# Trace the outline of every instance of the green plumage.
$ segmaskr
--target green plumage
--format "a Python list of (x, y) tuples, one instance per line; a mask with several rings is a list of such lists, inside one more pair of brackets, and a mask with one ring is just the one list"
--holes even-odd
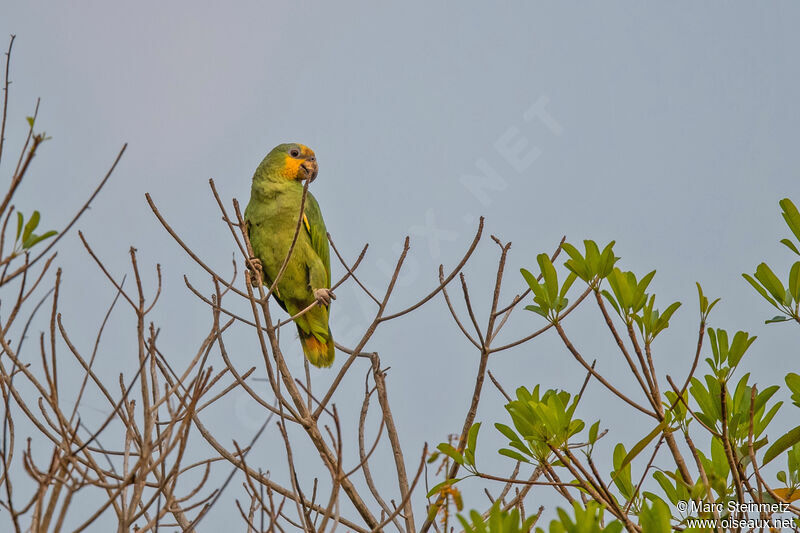
[[(270, 286), (276, 278), (291, 246), (298, 223), (305, 179), (315, 179), (317, 172), (316, 158), (311, 150), (301, 144), (283, 144), (272, 150), (264, 159), (254, 174), (250, 200), (245, 211), (245, 218), (249, 227), (249, 236), (255, 256), (262, 263), (265, 285)], [(316, 300), (315, 290), (331, 288), (330, 257), (326, 230), (319, 204), (309, 191), (306, 196), (303, 222), (286, 268), (279, 280), (274, 294), (281, 307), (291, 315), (297, 314)], [(334, 345), (329, 326), (329, 305), (320, 303), (295, 320), (305, 355), (314, 366), (329, 367), (334, 361)]]

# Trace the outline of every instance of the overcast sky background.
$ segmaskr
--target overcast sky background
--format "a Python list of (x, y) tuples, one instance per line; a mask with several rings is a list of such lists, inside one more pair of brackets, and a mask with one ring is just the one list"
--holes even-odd
[[(15, 33), (7, 153), (0, 171), (8, 177), (37, 96), (42, 98), (38, 126), (54, 138), (43, 146), (15, 202), (22, 211), (41, 210), (43, 228), (60, 228), (103, 176), (124, 141), (130, 144), (115, 174), (79, 225), (116, 277), (129, 273), (128, 247), (137, 247), (152, 295), (154, 263), (162, 263), (166, 293), (152, 318), (162, 325), (161, 346), (178, 367), (191, 358), (210, 325), (210, 312), (182, 285), (184, 273), (208, 294), (210, 282), (161, 228), (143, 198), (148, 191), (177, 231), (211, 265), (228, 274), (235, 246), (221, 221), (207, 183), (213, 177), (223, 197), (247, 203), (252, 172), (266, 153), (279, 142), (300, 141), (316, 150), (321, 174), (312, 187), (338, 248), (351, 260), (368, 241), (371, 250), (359, 272), (371, 287), (382, 288), (405, 235), (412, 234), (411, 258), (392, 307), (398, 310), (435, 286), (437, 265), (453, 266), (469, 244), (480, 215), (486, 216), (486, 236), (466, 271), (476, 307), (486, 316), (498, 253), (488, 234), (513, 242), (503, 298), (507, 301), (523, 287), (519, 267), (535, 268), (535, 254), (552, 251), (563, 234), (572, 242), (616, 240), (620, 266), (642, 275), (657, 268), (652, 287), (662, 308), (675, 299), (685, 303), (656, 344), (656, 364), (663, 375), (684, 376), (693, 356), (698, 316), (695, 282), (700, 281), (709, 296), (723, 298), (712, 316), (712, 325), (759, 335), (744, 365), (762, 388), (797, 370), (797, 328), (763, 324), (773, 313), (740, 276), (765, 260), (785, 277), (791, 257), (777, 240), (788, 235), (777, 202), (787, 195), (800, 203), (798, 135), (800, 126), (798, 4), (786, 2), (763, 5), (617, 2), (577, 7), (549, 2), (508, 5), (408, 3), (401, 9), (362, 3), (292, 3), (242, 2), (220, 8), (210, 2), (58, 3), (6, 3), (0, 10), (0, 38)], [(386, 325), (367, 347), (378, 352), (389, 371), (390, 396), (411, 467), (424, 441), (434, 445), (460, 429), (476, 371), (477, 357), (437, 297), (416, 314)], [(61, 242), (57, 262), (64, 270), (62, 309), (65, 324), (86, 350), (114, 293), (72, 233)], [(522, 385), (577, 390), (584, 374), (552, 333), (491, 359), (490, 368), (510, 391)], [(635, 392), (596, 309), (588, 305), (564, 325), (588, 358), (598, 357), (598, 369)], [(608, 439), (632, 446), (649, 428), (593, 382), (580, 415), (590, 423), (599, 418), (616, 433)], [(232, 449), (231, 439), (247, 442), (265, 415), (236, 392), (225, 406), (206, 413), (206, 420)], [(121, 306), (109, 327), (97, 365), (109, 379), (135, 368), (135, 352), (126, 343), (135, 325), (131, 312)], [(341, 289), (333, 308), (333, 332), (339, 342), (350, 345), (367, 322), (365, 298), (349, 287)], [(366, 365), (363, 361), (335, 399), (346, 420), (346, 438), (354, 439)], [(283, 445), (272, 430), (247, 462), (282, 475)], [(226, 343), (243, 369), (259, 363), (255, 338), (243, 327), (229, 333)], [(508, 470), (510, 462), (494, 452), (504, 441), (487, 422), (479, 447), (484, 467)], [(537, 316), (520, 310), (501, 335), (510, 342), (543, 325)], [(488, 386), (477, 420), (508, 422), (499, 393)], [(212, 532), (239, 520), (230, 500), (203, 523)], [(391, 455), (383, 448), (372, 465), (393, 495)], [(300, 471), (303, 484), (325, 472), (309, 448)], [(494, 187), (465, 187), (488, 165), (496, 174)], [(514, 163), (502, 149), (523, 139), (528, 158)], [(773, 431), (796, 425), (796, 412), (785, 405)], [(298, 370), (303, 367), (293, 334), (282, 339)], [(99, 402), (84, 409), (87, 425), (109, 411)], [(484, 508), (486, 498), (472, 490), (465, 505)], [(243, 495), (237, 482), (228, 489), (230, 498)], [(322, 385), (334, 373), (314, 371)], [(525, 113), (536, 105), (547, 113)], [(214, 368), (224, 365), (215, 351)], [(343, 271), (334, 261), (334, 279)]]

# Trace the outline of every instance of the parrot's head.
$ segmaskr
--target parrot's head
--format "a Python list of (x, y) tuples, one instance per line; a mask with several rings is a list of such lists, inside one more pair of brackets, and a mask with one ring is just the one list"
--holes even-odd
[(296, 143), (287, 143), (276, 146), (265, 158), (260, 166), (265, 168), (270, 177), (290, 181), (297, 180), (302, 181), (307, 179), (313, 181), (318, 175), (318, 165), (314, 151), (302, 144)]

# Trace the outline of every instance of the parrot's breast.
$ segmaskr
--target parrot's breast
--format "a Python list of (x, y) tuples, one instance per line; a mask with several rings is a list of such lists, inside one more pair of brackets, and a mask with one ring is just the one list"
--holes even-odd
[[(302, 308), (314, 301), (313, 293), (309, 285), (307, 264), (309, 260), (309, 254), (313, 253), (308, 233), (301, 219), (299, 230), (298, 223), (302, 198), (302, 187), (299, 194), (292, 189), (275, 187), (264, 191), (254, 191), (246, 211), (246, 216), (251, 228), (250, 238), (255, 256), (261, 261), (264, 273), (270, 283), (276, 278), (291, 248), (292, 254), (278, 283), (281, 299), (289, 308), (298, 307)], [(297, 237), (293, 249), (292, 245), (296, 232)]]

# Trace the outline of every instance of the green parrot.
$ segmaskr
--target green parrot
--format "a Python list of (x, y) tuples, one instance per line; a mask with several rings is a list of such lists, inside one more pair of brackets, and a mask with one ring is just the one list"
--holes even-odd
[[(296, 143), (278, 145), (264, 158), (254, 173), (250, 199), (244, 214), (254, 254), (263, 272), (265, 285), (271, 286), (287, 256), (297, 227), (305, 180), (313, 181), (318, 173), (318, 166), (314, 152), (306, 146)], [(318, 202), (311, 193), (307, 191), (301, 228), (287, 265), (273, 293), (279, 305), (292, 317), (318, 300), (317, 305), (295, 320), (303, 350), (310, 363), (318, 367), (330, 367), (334, 360), (334, 344), (329, 325), (330, 302), (336, 298), (331, 291), (330, 255), (326, 229)]]

